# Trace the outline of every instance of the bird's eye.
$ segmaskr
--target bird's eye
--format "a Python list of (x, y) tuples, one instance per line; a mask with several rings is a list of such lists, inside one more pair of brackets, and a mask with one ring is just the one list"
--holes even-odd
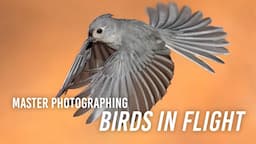
[(99, 34), (100, 34), (104, 31), (103, 30), (102, 28), (98, 28), (96, 32)]

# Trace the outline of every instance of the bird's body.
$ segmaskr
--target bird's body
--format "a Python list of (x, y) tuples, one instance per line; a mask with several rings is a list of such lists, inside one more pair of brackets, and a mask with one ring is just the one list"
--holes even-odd
[[(69, 89), (78, 88), (84, 86), (88, 86), (76, 97), (80, 98), (85, 97), (98, 98), (102, 97), (107, 98), (118, 98), (123, 97), (128, 98), (128, 108), (124, 109), (110, 109), (105, 107), (94, 110), (90, 117), (88, 118), (87, 123), (90, 123), (95, 120), (101, 115), (102, 111), (107, 110), (111, 112), (125, 110), (130, 112), (137, 111), (144, 112), (151, 109), (165, 94), (168, 87), (173, 76), (174, 64), (170, 56), (170, 51), (172, 50), (181, 54), (211, 72), (214, 70), (197, 56), (202, 56), (220, 63), (224, 62), (214, 55), (219, 54), (224, 54), (228, 52), (224, 47), (227, 43), (224, 38), (225, 34), (221, 28), (209, 26), (210, 20), (207, 18), (203, 19), (201, 12), (197, 12), (192, 15), (189, 7), (184, 7), (179, 13), (176, 5), (172, 3), (168, 5), (159, 4), (156, 10), (149, 7), (148, 11), (150, 18), (150, 23), (149, 25), (137, 20), (131, 20), (114, 18), (109, 13), (98, 17), (91, 23), (89, 30), (89, 35), (69, 72), (62, 88), (57, 95), (59, 97)], [(81, 108), (73, 115), (78, 116), (88, 111), (90, 109)]]

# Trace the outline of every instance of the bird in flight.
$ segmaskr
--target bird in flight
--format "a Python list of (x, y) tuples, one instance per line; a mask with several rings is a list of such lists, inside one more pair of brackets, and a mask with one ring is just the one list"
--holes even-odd
[[(184, 6), (180, 11), (175, 3), (163, 4), (159, 3), (155, 8), (147, 8), (147, 12), (150, 20), (149, 24), (137, 20), (113, 18), (112, 14), (106, 14), (99, 16), (90, 24), (89, 28), (88, 37), (83, 44), (80, 51), (77, 55), (73, 64), (67, 75), (63, 85), (57, 95), (58, 98), (70, 89), (85, 87), (75, 98), (128, 98), (128, 107), (112, 109), (106, 108), (95, 108), (85, 123), (90, 123), (94, 121), (106, 110), (111, 112), (118, 111), (127, 111), (131, 114), (134, 110), (144, 112), (149, 110), (164, 96), (173, 76), (174, 68), (174, 64), (170, 56), (170, 52), (175, 52), (183, 56), (208, 71), (214, 74), (214, 70), (204, 61), (200, 58), (205, 58), (220, 63), (225, 63), (215, 55), (223, 55), (229, 53), (225, 47), (228, 43), (225, 39), (226, 34), (221, 27), (211, 26), (211, 18), (204, 18), (200, 11), (192, 13), (190, 7)], [(81, 107), (75, 112), (74, 116), (79, 116), (91, 109)]]

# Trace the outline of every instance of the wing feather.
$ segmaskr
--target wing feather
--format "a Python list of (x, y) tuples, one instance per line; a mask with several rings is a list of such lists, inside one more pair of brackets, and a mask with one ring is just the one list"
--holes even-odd
[[(103, 70), (97, 73), (94, 80), (93, 79), (91, 84), (92, 89), (91, 94), (93, 98), (104, 97), (118, 98), (127, 97), (128, 99), (128, 109), (118, 108), (110, 109), (108, 108), (96, 110), (95, 108), (90, 117), (88, 118), (87, 123), (95, 121), (100, 115), (103, 110), (107, 110), (112, 112), (117, 111), (126, 110), (130, 112), (137, 111), (144, 112), (152, 108), (153, 105), (164, 96), (164, 95), (172, 77), (173, 64), (167, 53), (164, 56), (160, 54), (156, 54), (153, 52), (147, 52), (142, 56), (138, 56), (136, 52), (119, 51), (112, 55), (104, 66)], [(104, 78), (101, 77), (106, 77), (110, 80), (108, 81)], [(106, 94), (111, 92), (111, 95)], [(150, 57), (151, 59), (147, 59)]]
[(174, 23), (169, 27), (167, 28), (171, 29), (184, 24), (187, 20), (188, 21), (191, 16), (191, 9), (189, 7), (185, 6), (184, 6), (181, 11), (178, 17)]
[[(217, 54), (227, 54), (228, 50), (225, 48), (229, 43), (225, 40), (226, 34), (222, 28), (217, 27), (213, 26), (210, 26), (211, 20), (210, 18), (203, 18), (203, 14), (199, 11), (192, 13), (190, 8), (186, 6), (183, 7), (179, 13), (176, 4), (171, 3), (166, 6), (160, 6), (162, 7), (157, 6), (154, 15), (162, 15), (159, 17), (161, 22), (165, 21), (165, 23), (161, 23), (161, 25), (150, 25), (158, 29), (162, 39), (165, 41), (167, 47), (172, 50), (191, 60), (209, 71), (214, 72), (212, 68), (207, 64), (197, 57), (199, 56), (207, 58), (216, 62), (221, 63), (225, 63), (221, 59), (215, 56)], [(155, 23), (153, 18), (149, 24)], [(152, 17), (152, 14), (148, 13), (149, 17)], [(152, 7), (150, 11), (155, 11)], [(165, 10), (166, 7), (170, 10)]]
[(59, 92), (58, 91), (57, 97), (59, 97), (64, 93), (68, 91), (68, 89), (72, 89), (79, 88), (88, 84), (92, 80), (92, 76), (98, 71), (101, 70), (101, 69), (103, 65), (110, 55), (114, 53), (115, 52), (113, 49), (102, 43), (93, 43), (88, 40), (86, 40), (82, 46), (80, 51), (76, 57), (74, 62), (71, 67), (66, 77), (63, 85)]
[(170, 3), (168, 7), (169, 7), (169, 13), (168, 18), (166, 22), (162, 27), (165, 28), (173, 24), (176, 19), (177, 18), (179, 13), (177, 5), (174, 3)]

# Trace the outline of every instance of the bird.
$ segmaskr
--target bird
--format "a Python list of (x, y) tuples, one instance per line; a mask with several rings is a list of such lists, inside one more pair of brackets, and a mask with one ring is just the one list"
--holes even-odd
[[(139, 111), (143, 113), (149, 110), (160, 100), (164, 97), (174, 75), (174, 63), (171, 57), (171, 52), (176, 52), (211, 73), (214, 73), (214, 69), (203, 60), (208, 59), (224, 65), (224, 61), (217, 56), (229, 54), (229, 50), (225, 47), (230, 43), (225, 40), (226, 34), (222, 27), (212, 26), (210, 17), (204, 18), (201, 11), (192, 12), (190, 7), (184, 5), (180, 10), (176, 3), (171, 2), (166, 4), (161, 3), (157, 3), (155, 7), (148, 7), (146, 10), (149, 17), (149, 23), (133, 19), (114, 18), (112, 14), (104, 14), (95, 18), (89, 26), (88, 38), (84, 42), (71, 67), (65, 79), (63, 85), (55, 97), (60, 97), (69, 90), (85, 87), (75, 98), (128, 98), (128, 107), (112, 109), (108, 108), (94, 108), (86, 122), (88, 124), (93, 122), (99, 118), (103, 111), (127, 111), (131, 113), (134, 111)], [(84, 108), (80, 107), (74, 114), (74, 116), (79, 116), (90, 110), (90, 108)]]

